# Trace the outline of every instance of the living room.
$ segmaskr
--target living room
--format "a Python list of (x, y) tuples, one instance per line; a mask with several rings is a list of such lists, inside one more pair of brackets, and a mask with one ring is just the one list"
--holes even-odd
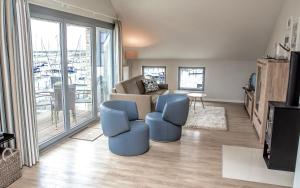
[(193, 0), (137, 1), (131, 0), (1, 0), (0, 80), (0, 187), (209, 187), (248, 187), (255, 188), (300, 187), (300, 155), (298, 151), (300, 115), (299, 99), (300, 87), (300, 0), (294, 0)]

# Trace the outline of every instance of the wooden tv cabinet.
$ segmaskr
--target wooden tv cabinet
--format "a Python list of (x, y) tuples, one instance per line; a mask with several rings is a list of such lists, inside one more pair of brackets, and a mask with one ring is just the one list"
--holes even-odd
[(254, 95), (253, 115), (252, 122), (254, 126), (258, 136), (261, 144), (263, 144), (265, 139), (265, 133), (267, 121), (268, 107), (268, 101), (275, 101), (282, 102), (286, 100), (287, 89), (288, 85), (289, 67), (289, 62), (286, 60), (274, 60), (260, 59), (257, 61), (256, 80), (256, 87)]

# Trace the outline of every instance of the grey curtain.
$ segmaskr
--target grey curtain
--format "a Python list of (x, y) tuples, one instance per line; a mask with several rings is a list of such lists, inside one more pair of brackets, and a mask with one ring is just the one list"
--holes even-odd
[(32, 60), (31, 38), (30, 27), (30, 20), (28, 4), (27, 0), (1, 0), (0, 3), (0, 80), (0, 101), (1, 129), (6, 132), (15, 133), (16, 137), (16, 146), (12, 146), (20, 150), (23, 165), (31, 166), (37, 163), (39, 154), (38, 149), (36, 124), (33, 93)]
[(120, 20), (116, 20), (115, 22), (114, 33), (114, 54), (114, 66), (115, 64), (114, 73), (114, 79), (115, 83), (120, 82), (122, 79), (123, 81), (123, 62), (124, 58), (123, 51), (122, 30), (122, 24)]

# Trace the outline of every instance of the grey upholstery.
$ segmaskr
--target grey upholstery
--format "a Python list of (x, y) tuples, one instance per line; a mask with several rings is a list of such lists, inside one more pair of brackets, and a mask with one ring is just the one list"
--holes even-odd
[(101, 104), (100, 111), (101, 123), (104, 135), (109, 138), (109, 147), (110, 151), (118, 155), (127, 156), (132, 156), (142, 154), (149, 150), (149, 129), (147, 125), (142, 121), (138, 121), (138, 114), (137, 107), (135, 102), (127, 101), (116, 100), (114, 101), (108, 101)]
[(151, 113), (147, 114), (146, 119), (146, 124), (148, 124), (150, 129), (150, 137), (152, 140), (159, 141), (167, 142), (179, 140), (181, 137), (182, 126), (184, 125), (187, 119), (189, 110), (189, 99), (186, 95), (174, 94), (170, 94), (164, 95), (158, 97), (156, 108), (156, 112)]
[(168, 84), (159, 84), (159, 90), (154, 92), (149, 93), (145, 93), (145, 90), (144, 85), (142, 81), (145, 77), (141, 75), (132, 78), (128, 80), (122, 81), (115, 85), (115, 87), (110, 95), (110, 99), (113, 100), (121, 100), (134, 101), (137, 103), (139, 114), (139, 119), (143, 119), (144, 120), (146, 115), (150, 112), (155, 111), (155, 104), (159, 95), (167, 94), (168, 92)]

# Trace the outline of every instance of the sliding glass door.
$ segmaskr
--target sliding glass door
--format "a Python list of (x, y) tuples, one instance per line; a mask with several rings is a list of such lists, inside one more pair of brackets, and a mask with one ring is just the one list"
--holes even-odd
[(71, 110), (71, 127), (79, 125), (79, 123), (89, 119), (93, 117), (93, 108), (92, 75), (93, 68), (92, 67), (92, 57), (91, 28), (82, 26), (67, 24), (67, 40), (68, 76), (68, 105)]
[(89, 27), (81, 25), (76, 25), (53, 20), (32, 18), (31, 22), (32, 28), (33, 60), (33, 68), (35, 89), (36, 111), (39, 143), (43, 145), (54, 139), (66, 136), (79, 128), (83, 127), (96, 118), (96, 111), (94, 108), (96, 102), (93, 85), (96, 85), (93, 72), (93, 45), (92, 41), (93, 35), (93, 27)]
[(37, 119), (38, 139), (41, 149), (42, 149), (80, 130), (97, 119), (97, 114), (100, 103), (108, 99), (112, 89), (113, 77), (112, 34), (113, 24), (50, 9), (34, 5), (30, 5), (32, 33), (33, 55), (33, 78), (35, 89), (36, 115)]
[(113, 73), (112, 48), (112, 34), (111, 30), (100, 28), (96, 28), (96, 46), (97, 50), (96, 51), (97, 79), (97, 104), (98, 110), (99, 112), (100, 105), (102, 102), (108, 100), (113, 87)]
[(60, 86), (62, 85), (62, 72), (61, 45), (60, 41), (61, 37), (61, 23), (52, 21), (37, 19), (31, 19), (32, 33), (33, 59), (33, 67), (34, 83), (36, 106), (36, 112), (39, 143), (42, 143), (64, 132), (65, 131), (64, 127), (65, 123), (64, 118), (63, 97), (63, 91)]

